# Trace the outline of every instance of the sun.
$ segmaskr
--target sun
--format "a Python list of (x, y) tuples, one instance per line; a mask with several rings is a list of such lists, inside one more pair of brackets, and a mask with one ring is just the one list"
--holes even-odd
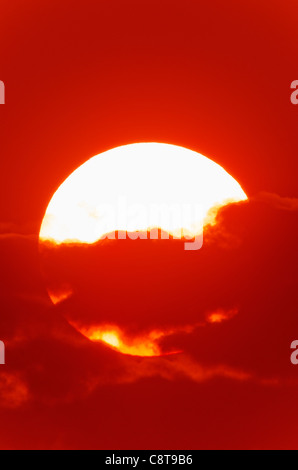
[[(194, 151), (174, 145), (157, 143), (139, 143), (119, 147), (95, 156), (76, 169), (56, 191), (47, 208), (40, 231), (40, 245), (46, 247), (48, 259), (56, 259), (56, 254), (65, 247), (81, 246), (96, 247), (100, 240), (110, 238), (117, 243), (118, 238), (128, 237), (134, 240), (144, 238), (182, 238), (188, 240), (202, 238), (204, 226), (215, 223), (218, 209), (227, 204), (243, 201), (248, 198), (240, 185), (227, 171), (210, 159)], [(67, 320), (85, 336), (94, 342), (101, 341), (118, 351), (127, 354), (139, 356), (157, 356), (162, 354), (158, 341), (172, 333), (154, 329), (146, 336), (131, 338), (121, 330), (117, 324), (103, 324), (102, 312), (98, 311), (98, 321), (82, 323), (76, 320)], [(75, 293), (71, 282), (64, 275), (65, 268), (62, 264), (56, 268), (54, 280), (48, 290), (54, 304), (58, 304), (72, 297)], [(202, 246), (189, 241), (185, 245), (185, 250), (198, 249)], [(221, 321), (221, 317), (214, 315), (213, 322)], [(93, 275), (90, 285), (96, 285)], [(79, 275), (87, 276), (86, 271)]]
[(228, 203), (242, 201), (247, 198), (239, 183), (220, 166), (205, 156), (185, 148), (173, 145), (156, 143), (140, 143), (115, 148), (90, 159), (71, 174), (55, 193), (46, 211), (40, 231), (40, 239), (60, 243), (71, 242), (94, 243), (107, 234), (117, 231), (131, 232), (144, 231), (158, 227), (164, 231), (176, 236), (194, 236), (201, 232), (211, 209), (220, 207)]

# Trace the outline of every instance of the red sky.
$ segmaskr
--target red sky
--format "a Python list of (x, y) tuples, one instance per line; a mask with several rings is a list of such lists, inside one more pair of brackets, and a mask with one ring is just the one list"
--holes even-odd
[[(290, 103), (290, 82), (297, 80), (298, 8), (295, 0), (275, 1), (143, 1), (75, 2), (2, 0), (0, 10), (0, 79), (6, 84), (6, 104), (0, 107), (1, 171), (0, 225), (1, 279), (0, 340), (5, 341), (7, 362), (0, 372), (0, 448), (98, 448), (105, 449), (158, 448), (174, 449), (213, 448), (297, 448), (297, 368), (290, 363), (290, 343), (298, 338), (297, 295), (297, 141), (298, 107)], [(205, 324), (189, 334), (181, 333), (167, 339), (185, 352), (180, 355), (146, 359), (123, 356), (81, 337), (63, 318), (63, 308), (55, 308), (49, 300), (40, 270), (37, 237), (43, 215), (52, 194), (71, 172), (90, 157), (117, 145), (154, 140), (179, 145), (201, 152), (223, 166), (242, 186), (251, 201), (222, 210), (216, 227), (206, 234), (204, 246), (191, 260), (176, 260), (177, 273), (189, 262), (189, 277), (177, 280), (180, 296), (175, 304), (170, 282), (165, 282), (163, 294), (150, 294), (151, 310), (163, 304), (167, 326), (177, 327), (186, 317), (191, 324), (217, 310), (239, 312), (222, 324)], [(136, 306), (127, 299), (123, 303), (131, 321), (141, 316)], [(115, 296), (112, 313), (116, 319), (121, 298)], [(131, 287), (127, 280), (118, 288), (125, 294)], [(155, 263), (167, 267), (166, 256)]]

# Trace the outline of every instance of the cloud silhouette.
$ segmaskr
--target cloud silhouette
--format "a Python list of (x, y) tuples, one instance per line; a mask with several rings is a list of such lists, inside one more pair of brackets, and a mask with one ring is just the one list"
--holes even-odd
[(298, 198), (283, 197), (273, 193), (266, 192), (262, 192), (253, 198), (256, 201), (263, 202), (276, 208), (279, 209), (283, 210), (296, 211), (298, 210)]
[[(108, 246), (106, 257), (94, 259), (94, 254), (100, 247), (80, 255), (67, 248), (47, 261), (51, 276), (58, 272), (58, 282), (66, 279), (72, 286), (74, 295), (54, 306), (47, 295), (40, 269), (37, 238), (10, 235), (0, 240), (0, 251), (2, 259), (0, 337), (6, 344), (6, 365), (0, 368), (0, 409), (15, 427), (19, 422), (18, 413), (28, 413), (36, 424), (38, 408), (50, 423), (50, 409), (55, 416), (59, 409), (67, 421), (70, 411), (78, 425), (81, 419), (75, 410), (84, 406), (88, 415), (95, 414), (97, 420), (104, 419), (104, 426), (95, 430), (96, 422), (92, 420), (92, 432), (101, 437), (101, 446), (113, 446), (111, 442), (126, 442), (122, 434), (113, 433), (114, 438), (105, 442), (104, 434), (110, 429), (109, 418), (118, 410), (124, 420), (125, 413), (120, 404), (124, 400), (136, 423), (138, 410), (144, 400), (149, 404), (155, 389), (176, 410), (180, 425), (185, 418), (182, 409), (187, 406), (185, 392), (201, 396), (205, 400), (221, 403), (223, 408), (211, 411), (212, 422), (229, 418), (223, 413), (232, 413), (228, 397), (237, 393), (246, 404), (246, 411), (239, 405), (239, 413), (244, 416), (248, 427), (256, 408), (266, 410), (266, 402), (273, 404), (282, 394), (287, 399), (282, 411), (286, 417), (297, 393), (296, 369), (290, 362), (290, 346), (298, 329), (296, 287), (297, 283), (296, 212), (259, 200), (224, 207), (219, 213), (217, 224), (206, 229), (203, 249), (191, 256), (177, 245), (157, 245), (149, 249), (135, 241), (125, 248)], [(150, 358), (122, 355), (105, 344), (91, 342), (68, 323), (68, 315), (81, 321), (100, 321), (102, 314), (105, 321), (114, 321), (131, 338), (158, 328), (166, 332), (156, 339), (161, 351), (183, 351), (178, 354)], [(52, 423), (40, 442), (54, 447), (73, 446), (79, 439), (80, 447), (96, 445), (88, 431), (88, 442), (77, 429), (68, 430), (66, 434), (51, 435), (57, 424)], [(39, 439), (32, 426), (27, 440), (21, 435), (13, 441), (29, 447), (31, 441), (38, 447)], [(201, 405), (197, 404), (197, 410), (209, 436), (208, 420)], [(157, 395), (154, 404), (156, 413), (163, 413), (165, 402), (158, 404)], [(0, 433), (2, 446), (8, 448), (11, 442), (7, 436)], [(142, 446), (147, 430), (139, 424), (142, 434)], [(230, 438), (238, 441), (234, 431), (229, 427)], [(148, 423), (153, 426), (152, 418), (143, 410)], [(133, 435), (130, 426), (126, 437)], [(188, 442), (192, 442), (191, 435), (187, 432)], [(151, 444), (157, 443), (152, 433)], [(105, 403), (106, 411), (102, 410), (101, 402)], [(218, 397), (219, 388), (224, 394)], [(170, 413), (165, 422), (169, 425)], [(184, 400), (178, 405), (180, 395)]]

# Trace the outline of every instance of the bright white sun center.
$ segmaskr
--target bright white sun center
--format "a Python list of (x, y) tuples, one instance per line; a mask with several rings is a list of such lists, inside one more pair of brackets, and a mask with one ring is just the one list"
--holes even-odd
[(220, 207), (228, 203), (241, 201), (248, 199), (240, 185), (220, 166), (208, 158), (196, 152), (175, 145), (152, 143), (142, 143), (119, 147), (96, 156), (90, 159), (71, 174), (55, 193), (47, 209), (40, 232), (40, 239), (58, 243), (69, 242), (94, 243), (107, 234), (116, 230), (130, 232), (147, 230), (158, 227), (174, 236), (189, 235), (194, 236), (201, 231), (210, 209)]

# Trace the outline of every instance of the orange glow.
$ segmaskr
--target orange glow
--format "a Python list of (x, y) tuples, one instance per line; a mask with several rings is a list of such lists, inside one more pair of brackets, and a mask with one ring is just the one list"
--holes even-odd
[(68, 288), (64, 290), (61, 290), (61, 292), (54, 292), (54, 291), (50, 289), (46, 289), (48, 290), (48, 293), (52, 301), (55, 305), (69, 298), (73, 293), (72, 289)]
[(158, 339), (158, 334), (152, 333), (146, 338), (142, 338), (138, 337), (131, 340), (124, 338), (119, 329), (115, 327), (106, 327), (102, 328), (98, 327), (99, 328), (93, 328), (89, 330), (81, 330), (82, 333), (92, 341), (102, 341), (123, 354), (147, 357), (154, 356), (160, 356), (162, 353), (158, 345), (153, 341)]
[(228, 320), (232, 318), (238, 313), (238, 309), (234, 309), (226, 311), (224, 310), (220, 310), (220, 309), (207, 315), (207, 321), (210, 323), (220, 323), (224, 321)]
[[(163, 352), (160, 347), (157, 340), (162, 338), (175, 332), (173, 331), (153, 331), (145, 336), (139, 336), (131, 338), (126, 337), (118, 327), (114, 326), (100, 326), (87, 329), (82, 327), (78, 327), (78, 325), (73, 325), (77, 329), (85, 336), (93, 342), (103, 342), (107, 344), (112, 348), (123, 354), (144, 357), (149, 357), (160, 356), (179, 353), (180, 351)], [(188, 327), (179, 329), (179, 331), (189, 331)]]
[(98, 335), (95, 334), (92, 339), (94, 339), (92, 340), (100, 339), (104, 342), (118, 349), (121, 347), (121, 343), (116, 333), (114, 332), (105, 332)]

